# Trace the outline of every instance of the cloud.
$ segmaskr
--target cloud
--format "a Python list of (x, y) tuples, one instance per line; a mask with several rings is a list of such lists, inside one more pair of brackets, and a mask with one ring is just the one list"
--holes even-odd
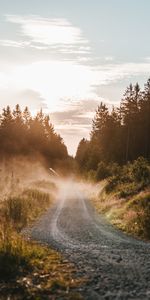
[(150, 56), (146, 57), (145, 58), (146, 61), (150, 62)]
[(42, 97), (40, 93), (36, 91), (28, 89), (24, 90), (23, 90), (19, 92), (18, 93), (18, 98), (21, 99), (22, 103), (25, 103), (29, 108), (30, 109), (36, 111), (38, 110), (36, 109), (47, 109), (47, 107), (46, 100)]
[(21, 48), (33, 48), (39, 50), (47, 50), (48, 48), (47, 46), (37, 45), (38, 44), (33, 44), (29, 41), (25, 41), (19, 40), (20, 41), (10, 40), (4, 39), (0, 39), (0, 46), (6, 47)]
[(51, 119), (55, 126), (61, 133), (61, 134), (65, 134), (69, 135), (73, 134), (75, 136), (79, 136), (77, 135), (83, 136), (88, 134), (91, 127), (93, 116), (94, 118), (95, 111), (98, 105), (99, 105), (99, 101), (97, 100), (87, 99), (89, 100), (82, 100), (75, 103), (74, 102), (73, 104), (71, 100), (69, 104), (68, 102), (68, 109), (61, 111), (57, 111), (50, 114), (51, 115)]
[(23, 90), (27, 89), (36, 91), (41, 94), (44, 99), (46, 99), (48, 108), (53, 111), (57, 108), (59, 110), (60, 105), (64, 106), (64, 103), (60, 103), (60, 99), (68, 99), (68, 98), (76, 100), (86, 98), (92, 95), (91, 90), (91, 85), (97, 83), (98, 74), (91, 69), (87, 66), (78, 64), (73, 61), (56, 61), (42, 61), (34, 63), (27, 65), (20, 65), (13, 68), (7, 71), (7, 75), (3, 83), (10, 89), (18, 89), (18, 87)]
[(111, 62), (115, 59), (114, 58), (113, 56), (106, 56), (105, 59), (105, 61), (110, 62)]
[(87, 54), (90, 52), (90, 48), (88, 44), (88, 40), (84, 38), (81, 30), (77, 27), (72, 25), (72, 23), (65, 19), (57, 18), (42, 18), (36, 15), (23, 16), (19, 15), (6, 15), (6, 20), (19, 26), (18, 36), (22, 37), (28, 41), (19, 41), (1, 40), (0, 44), (4, 46), (21, 47), (31, 47), (39, 50), (48, 49), (55, 50), (63, 54)]
[(52, 111), (61, 111), (66, 106), (69, 110), (70, 100), (71, 98), (72, 104), (83, 99), (94, 99), (99, 100), (98, 87), (111, 84), (126, 79), (132, 81), (133, 76), (137, 76), (142, 75), (149, 76), (150, 63), (132, 63), (116, 64), (102, 65), (97, 67), (80, 64), (74, 61), (47, 60), (49, 61), (42, 61), (26, 65), (21, 65), (10, 68), (6, 72), (0, 73), (1, 81), (1, 88), (3, 86), (8, 88), (8, 90), (16, 89), (25, 90), (33, 90), (40, 94), (46, 101), (48, 109)]
[(61, 111), (57, 111), (50, 114), (51, 120), (54, 125), (56, 130), (63, 138), (68, 147), (70, 154), (74, 155), (76, 152), (79, 141), (84, 137), (89, 139), (89, 134), (91, 130), (92, 126), (92, 120), (94, 116), (95, 112), (96, 109), (100, 101), (96, 100), (89, 99), (87, 100), (82, 100), (75, 103), (71, 101), (68, 104), (69, 108), (65, 110)]
[(16, 41), (4, 39), (0, 39), (0, 45), (6, 47), (12, 47), (19, 48), (23, 48), (27, 46), (30, 46), (30, 42), (20, 41)]
[[(67, 143), (70, 143), (70, 136), (76, 137), (76, 145), (80, 138), (89, 136), (91, 125), (91, 121), (94, 115), (94, 112), (97, 107), (98, 103), (102, 100), (98, 91), (98, 87), (106, 86), (125, 79), (129, 79), (129, 82), (132, 81), (133, 76), (142, 75), (149, 77), (150, 63), (130, 63), (102, 65), (97, 67), (79, 64), (73, 61), (52, 61), (42, 61), (30, 64), (31, 65), (22, 65), (11, 68), (4, 72), (0, 72), (0, 104), (2, 105), (21, 103), (22, 106), (28, 105), (33, 112), (41, 107), (47, 110), (47, 112), (51, 112), (51, 117), (56, 129), (64, 138)], [(71, 151), (75, 151), (75, 145), (72, 149)], [(5, 93), (2, 92), (5, 86)], [(17, 90), (19, 86), (20, 91)], [(72, 138), (72, 143), (74, 143)]]
[(96, 69), (99, 74), (99, 81), (100, 85), (107, 85), (112, 82), (117, 82), (115, 81), (121, 80), (127, 78), (131, 78), (134, 76), (142, 75), (146, 75), (149, 76), (150, 64), (150, 63), (124, 63), (120, 64), (114, 63), (116, 64), (111, 64), (100, 66), (99, 65)]

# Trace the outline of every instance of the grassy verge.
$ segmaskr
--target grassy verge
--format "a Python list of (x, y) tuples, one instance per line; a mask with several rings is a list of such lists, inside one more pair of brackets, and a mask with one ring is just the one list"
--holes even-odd
[(150, 166), (144, 159), (140, 158), (131, 164), (129, 164), (122, 168), (119, 172), (112, 176), (108, 178), (103, 189), (97, 197), (97, 198), (92, 199), (94, 205), (99, 213), (103, 213), (108, 219), (113, 224), (124, 231), (135, 236), (146, 240), (150, 240)]
[(104, 214), (109, 221), (120, 229), (132, 235), (143, 239), (150, 240), (150, 221), (149, 223), (150, 217), (150, 191), (147, 189), (130, 198), (119, 198), (117, 193), (108, 193), (104, 190), (100, 193), (98, 197), (91, 200), (98, 212)]
[(61, 297), (61, 299), (83, 299), (78, 295), (73, 292), (74, 288), (80, 285), (84, 280), (77, 278), (75, 267), (67, 261), (57, 252), (33, 242), (24, 241), (20, 237), (10, 230), (9, 235), (11, 232), (11, 238), (8, 243), (1, 244), (0, 253), (0, 281), (1, 299), (52, 299), (48, 297)]
[(20, 232), (24, 227), (30, 224), (44, 212), (53, 203), (52, 193), (42, 192), (44, 188), (48, 189), (48, 185), (44, 182), (44, 186), (40, 182), (40, 190), (37, 186), (35, 189), (26, 189), (9, 197), (1, 202), (0, 219), (0, 291), (1, 299), (52, 299), (49, 297), (57, 297), (63, 299), (83, 299), (80, 295), (74, 293), (72, 290), (83, 282), (82, 278), (77, 278), (76, 271), (73, 265), (67, 261), (57, 252), (49, 248), (34, 242), (24, 240), (21, 235)]

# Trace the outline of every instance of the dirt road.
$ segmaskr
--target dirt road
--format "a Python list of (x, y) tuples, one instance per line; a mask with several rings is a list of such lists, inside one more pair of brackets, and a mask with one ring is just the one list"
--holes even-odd
[(79, 271), (79, 275), (86, 275), (88, 278), (88, 283), (83, 286), (80, 290), (85, 299), (150, 299), (150, 244), (129, 237), (108, 224), (104, 218), (96, 213), (87, 198), (87, 193), (86, 189), (81, 188), (79, 184), (71, 182), (62, 185), (58, 198), (54, 207), (48, 211), (46, 215), (41, 218), (32, 230), (32, 237), (49, 244), (64, 254), (67, 258), (75, 263)]

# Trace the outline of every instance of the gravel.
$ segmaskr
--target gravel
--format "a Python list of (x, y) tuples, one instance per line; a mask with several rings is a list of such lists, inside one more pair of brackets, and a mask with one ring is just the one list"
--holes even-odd
[(85, 195), (85, 194), (76, 187), (72, 195), (66, 192), (65, 196), (59, 196), (55, 204), (34, 226), (31, 230), (31, 237), (48, 244), (55, 249), (61, 252), (68, 259), (76, 265), (79, 276), (85, 276), (89, 279), (82, 287), (77, 289), (85, 299), (89, 300), (106, 299), (150, 299), (150, 243), (137, 240), (129, 236), (118, 230), (107, 222), (104, 217), (97, 214)]

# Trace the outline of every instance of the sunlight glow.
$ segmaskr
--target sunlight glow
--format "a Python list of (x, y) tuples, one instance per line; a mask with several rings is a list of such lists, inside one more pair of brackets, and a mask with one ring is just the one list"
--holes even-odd
[(27, 17), (15, 15), (8, 15), (6, 16), (8, 21), (13, 23), (18, 24), (21, 26), (21, 32), (26, 36), (30, 38), (33, 42), (48, 45), (55, 45), (62, 44), (67, 45), (74, 44), (87, 43), (88, 41), (84, 39), (83, 39), (81, 30), (77, 27), (73, 26), (68, 20), (64, 19), (58, 19), (60, 18), (54, 19), (43, 18), (36, 16), (32, 15)]
[(149, 73), (150, 63), (140, 64), (131, 64), (113, 65), (97, 67), (93, 67), (86, 65), (79, 64), (74, 61), (68, 61), (50, 60), (48, 61), (42, 61), (30, 64), (31, 65), (20, 65), (7, 71), (7, 76), (3, 76), (1, 73), (1, 84), (2, 84), (11, 90), (13, 89), (20, 90), (32, 90), (38, 92), (45, 101), (48, 109), (52, 111), (58, 110), (64, 110), (66, 104), (67, 108), (69, 103), (75, 101), (82, 99), (88, 99), (93, 97), (93, 99), (98, 99), (96, 92), (96, 86), (109, 84), (111, 82), (125, 78), (132, 75), (132, 73), (136, 74)]
[(60, 109), (60, 99), (67, 99), (72, 98), (77, 99), (86, 98), (92, 96), (91, 85), (96, 83), (99, 75), (95, 72), (86, 65), (79, 65), (72, 61), (49, 61), (45, 62), (39, 62), (26, 66), (19, 66), (12, 70), (9, 75), (9, 86), (17, 89), (18, 85), (20, 89), (29, 89), (37, 91), (45, 98), (47, 103), (48, 109), (54, 110), (59, 107)]

